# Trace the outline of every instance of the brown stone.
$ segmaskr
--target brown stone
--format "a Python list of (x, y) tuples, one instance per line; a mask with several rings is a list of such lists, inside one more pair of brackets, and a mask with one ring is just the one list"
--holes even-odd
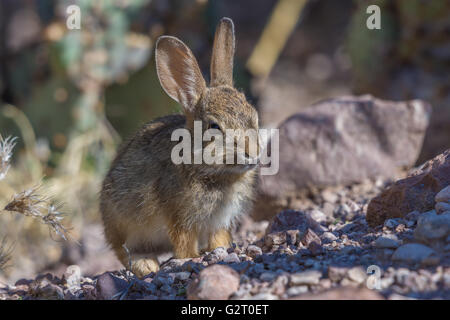
[(295, 245), (297, 243), (299, 232), (299, 230), (287, 230), (286, 233), (286, 241), (288, 245)]
[(284, 231), (293, 230), (299, 230), (300, 233), (305, 233), (309, 228), (317, 232), (321, 230), (320, 229), (319, 224), (315, 221), (308, 215), (302, 211), (290, 210), (284, 210), (276, 215), (272, 220), (266, 230), (266, 234)]
[(191, 300), (227, 300), (239, 287), (240, 278), (238, 273), (228, 266), (215, 264), (206, 268), (199, 273), (199, 276), (190, 283), (187, 290), (187, 297)]
[(324, 250), (322, 246), (322, 245), (315, 241), (314, 241), (310, 243), (307, 248), (311, 251), (312, 255), (315, 256), (323, 254)]
[(345, 267), (328, 266), (328, 276), (331, 281), (336, 282), (337, 282), (343, 279), (346, 275), (349, 269)]
[(410, 175), (406, 178), (398, 181), (393, 185), (385, 190), (379, 195), (371, 200), (368, 206), (366, 218), (369, 225), (373, 227), (383, 224), (386, 219), (404, 217), (410, 212), (414, 211), (425, 212), (433, 209), (435, 205), (435, 197), (437, 193), (450, 184), (450, 148), (443, 153), (428, 161), (418, 168), (412, 171)]
[(308, 229), (301, 237), (301, 243), (306, 247), (308, 247), (310, 244), (315, 242), (316, 243), (320, 245), (321, 245), (321, 240), (319, 236), (313, 231), (310, 229)]
[(105, 300), (111, 300), (118, 297), (119, 294), (125, 290), (128, 284), (125, 280), (118, 277), (109, 272), (105, 272), (97, 278), (96, 285), (96, 291), (95, 293), (98, 299)]
[(284, 243), (286, 243), (286, 233), (284, 232), (276, 232), (268, 234), (264, 237), (265, 245), (270, 248), (275, 245), (280, 245)]

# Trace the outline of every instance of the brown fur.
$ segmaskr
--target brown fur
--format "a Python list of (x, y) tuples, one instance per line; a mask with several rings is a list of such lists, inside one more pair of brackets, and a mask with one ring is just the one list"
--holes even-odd
[(220, 229), (215, 232), (211, 233), (208, 244), (208, 250), (211, 251), (218, 247), (224, 247), (226, 248), (230, 246), (232, 239), (230, 231), (226, 229)]
[[(178, 128), (186, 128), (192, 131), (194, 119), (202, 121), (204, 130), (213, 120), (223, 129), (258, 129), (258, 117), (256, 111), (246, 100), (244, 95), (233, 88), (232, 83), (225, 83), (232, 78), (230, 67), (234, 52), (234, 34), (231, 20), (224, 18), (216, 31), (212, 62), (212, 75), (221, 79), (211, 79), (212, 87), (207, 89), (196, 61), (190, 50), (178, 39), (171, 37), (162, 37), (157, 41), (156, 58), (159, 79), (165, 91), (183, 106), (184, 115), (170, 115), (151, 121), (138, 131), (135, 136), (121, 146), (103, 183), (100, 200), (100, 206), (106, 238), (120, 260), (126, 267), (130, 262), (132, 271), (140, 277), (158, 269), (156, 254), (172, 249), (177, 258), (196, 257), (203, 248), (211, 250), (219, 246), (229, 246), (231, 242), (230, 231), (236, 218), (249, 209), (252, 200), (255, 169), (238, 165), (174, 164), (171, 160), (171, 150), (178, 142), (171, 141), (171, 133)], [(125, 249), (124, 244), (131, 254), (131, 262)]]

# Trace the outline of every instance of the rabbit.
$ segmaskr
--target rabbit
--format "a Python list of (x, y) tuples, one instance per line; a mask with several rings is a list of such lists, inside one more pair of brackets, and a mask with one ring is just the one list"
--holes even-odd
[(175, 129), (184, 128), (192, 132), (194, 121), (201, 121), (203, 129), (214, 128), (223, 132), (227, 129), (258, 129), (258, 115), (256, 109), (246, 100), (245, 95), (233, 87), (233, 63), (235, 47), (234, 25), (230, 18), (222, 18), (217, 27), (214, 39), (210, 71), (210, 87), (207, 86), (194, 56), (189, 48), (180, 40), (171, 36), (162, 36), (157, 39), (155, 54), (157, 73), (161, 86), (168, 95), (182, 106), (182, 113), (165, 116), (147, 123), (130, 139), (121, 145), (102, 184), (100, 199), (100, 210), (104, 227), (105, 238), (122, 264), (140, 278), (159, 270), (157, 254), (172, 251), (177, 259), (198, 257), (202, 251), (211, 251), (218, 247), (229, 248), (232, 243), (231, 232), (239, 216), (250, 209), (252, 205), (258, 164), (174, 164), (171, 158), (171, 150), (178, 141), (171, 141), (171, 134)]

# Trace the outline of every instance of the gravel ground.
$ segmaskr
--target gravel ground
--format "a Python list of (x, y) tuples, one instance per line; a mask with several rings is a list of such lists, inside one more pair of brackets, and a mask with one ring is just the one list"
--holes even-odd
[[(140, 280), (124, 270), (105, 273), (92, 278), (84, 277), (79, 267), (75, 265), (68, 267), (61, 279), (49, 274), (39, 276), (35, 279), (22, 279), (11, 285), (0, 287), (0, 299), (202, 299), (206, 298), (227, 299), (450, 299), (450, 237), (440, 240), (418, 241), (418, 234), (423, 234), (421, 217), (433, 215), (435, 212), (426, 213), (412, 212), (402, 219), (390, 219), (376, 229), (368, 227), (365, 216), (368, 201), (391, 181), (378, 181), (345, 188), (328, 189), (315, 193), (307, 199), (292, 199), (292, 206), (302, 210), (283, 210), (271, 221), (254, 221), (247, 217), (243, 219), (234, 236), (233, 248), (218, 248), (195, 259), (172, 259), (166, 256), (159, 272)], [(440, 230), (425, 229), (433, 234)]]

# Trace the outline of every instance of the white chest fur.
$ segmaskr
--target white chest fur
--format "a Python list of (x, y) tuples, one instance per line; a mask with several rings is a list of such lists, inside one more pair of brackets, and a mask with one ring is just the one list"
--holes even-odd
[(217, 212), (211, 216), (211, 227), (215, 229), (228, 229), (232, 224), (236, 217), (242, 213), (242, 199), (237, 195), (231, 199), (227, 199), (227, 200)]

